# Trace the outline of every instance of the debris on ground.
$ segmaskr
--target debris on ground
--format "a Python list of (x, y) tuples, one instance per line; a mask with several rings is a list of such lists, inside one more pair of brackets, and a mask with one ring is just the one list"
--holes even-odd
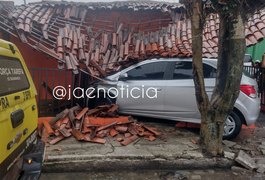
[(265, 155), (265, 142), (261, 142), (261, 145), (258, 146), (260, 151), (262, 154), (263, 155)]
[(117, 113), (118, 105), (115, 104), (111, 105), (105, 105), (99, 106), (93, 109), (82, 108), (78, 105), (73, 107), (69, 109), (66, 109), (54, 117), (47, 117), (39, 118), (38, 127), (39, 134), (44, 142), (52, 145), (57, 143), (66, 138), (73, 136), (76, 140), (81, 141), (104, 144), (106, 143), (106, 137), (110, 137), (115, 138), (116, 141), (125, 146), (133, 142), (142, 137), (150, 141), (154, 141), (161, 134), (156, 128), (147, 126), (134, 120), (129, 116), (119, 116)]
[(184, 122), (177, 122), (175, 126), (178, 128), (186, 128), (199, 129), (200, 128), (200, 124), (196, 123)]
[(262, 166), (260, 167), (258, 167), (257, 170), (258, 173), (264, 173), (265, 172), (265, 168)]
[(235, 161), (244, 167), (250, 170), (253, 170), (257, 168), (257, 166), (255, 160), (252, 158), (246, 153), (242, 150), (240, 150), (236, 158), (235, 157)]
[(233, 174), (238, 173), (242, 174), (246, 173), (250, 173), (251, 171), (243, 167), (235, 166), (235, 165), (231, 167), (231, 169), (233, 172)]
[[(254, 170), (259, 173), (265, 173), (265, 158), (259, 159), (255, 159), (251, 157), (251, 156), (241, 149), (238, 153), (236, 157), (234, 152), (224, 151), (224, 157), (231, 160), (235, 160), (235, 162), (237, 162), (240, 167), (236, 166), (232, 166), (231, 170), (234, 171), (242, 171), (242, 169), (249, 170), (247, 171), (252, 171)], [(233, 143), (226, 141), (224, 144), (228, 146), (235, 146), (233, 147), (237, 146), (233, 144)], [(250, 152), (253, 154), (252, 151)], [(251, 155), (253, 156), (255, 155)]]
[(225, 158), (233, 160), (235, 157), (235, 153), (227, 151), (224, 151), (224, 156)]
[(191, 141), (193, 144), (198, 144), (199, 143), (199, 139), (192, 138)]
[(231, 148), (236, 145), (237, 145), (237, 143), (232, 141), (227, 140), (223, 140), (223, 144), (230, 148)]

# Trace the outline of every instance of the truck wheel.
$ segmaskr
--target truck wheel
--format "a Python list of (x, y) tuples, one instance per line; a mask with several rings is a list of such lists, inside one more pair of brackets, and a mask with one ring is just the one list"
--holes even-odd
[(234, 138), (240, 133), (242, 125), (242, 122), (239, 117), (235, 112), (231, 112), (226, 119), (225, 123), (224, 124), (224, 130), (223, 139), (232, 139)]

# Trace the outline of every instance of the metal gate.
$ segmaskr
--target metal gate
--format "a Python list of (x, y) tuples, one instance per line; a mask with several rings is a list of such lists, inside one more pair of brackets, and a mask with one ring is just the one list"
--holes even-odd
[(265, 68), (257, 67), (248, 66), (244, 66), (244, 68), (251, 76), (251, 77), (255, 78), (258, 84), (258, 92), (259, 96), (261, 99), (261, 111), (265, 111)]
[[(86, 100), (85, 98), (79, 99), (74, 98), (71, 93), (75, 87), (79, 87), (84, 88), (88, 86), (88, 76), (85, 72), (81, 72), (78, 74), (74, 74), (70, 71), (62, 70), (55, 68), (29, 68), (34, 83), (37, 90), (37, 100), (39, 116), (53, 116), (65, 109), (70, 107), (77, 103), (84, 106)], [(66, 95), (63, 97), (59, 97), (62, 99), (55, 98), (53, 92), (54, 88), (61, 86), (66, 90)], [(61, 93), (65, 90), (61, 91)]]

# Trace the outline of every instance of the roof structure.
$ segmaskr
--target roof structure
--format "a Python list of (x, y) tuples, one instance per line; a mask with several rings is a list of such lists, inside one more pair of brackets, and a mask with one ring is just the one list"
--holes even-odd
[[(191, 44), (191, 21), (185, 17), (184, 8), (183, 4), (147, 1), (126, 1), (124, 2), (114, 2), (110, 3), (106, 2), (77, 3), (69, 2), (50, 2), (34, 3), (11, 8), (10, 6), (1, 6), (0, 19), (0, 28), (19, 38), (24, 42), (50, 55), (59, 60), (60, 67), (63, 68), (65, 63), (67, 69), (77, 72), (78, 67), (86, 68), (92, 76), (103, 76), (114, 71), (119, 71), (122, 66), (132, 64), (140, 60), (156, 57), (189, 57), (192, 55)], [(218, 41), (219, 19), (217, 14), (210, 14), (207, 18), (203, 36), (203, 57), (216, 58), (218, 50)], [(265, 36), (265, 10), (260, 10), (250, 19), (246, 25), (246, 46), (254, 45)]]

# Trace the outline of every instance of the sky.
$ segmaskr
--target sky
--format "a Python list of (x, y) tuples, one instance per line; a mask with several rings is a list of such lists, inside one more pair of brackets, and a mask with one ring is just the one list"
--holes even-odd
[[(101, 2), (106, 2), (121, 1), (125, 1), (123, 0), (68, 0), (66, 1), (79, 2), (96, 2), (100, 1)], [(15, 4), (16, 5), (20, 5), (24, 3), (24, 0), (14, 0)], [(155, 0), (153, 1), (157, 1), (172, 2), (177, 2), (180, 0)], [(26, 0), (26, 3), (35, 2), (39, 2), (42, 0)], [(59, 1), (61, 0), (57, 0), (55, 1)]]

